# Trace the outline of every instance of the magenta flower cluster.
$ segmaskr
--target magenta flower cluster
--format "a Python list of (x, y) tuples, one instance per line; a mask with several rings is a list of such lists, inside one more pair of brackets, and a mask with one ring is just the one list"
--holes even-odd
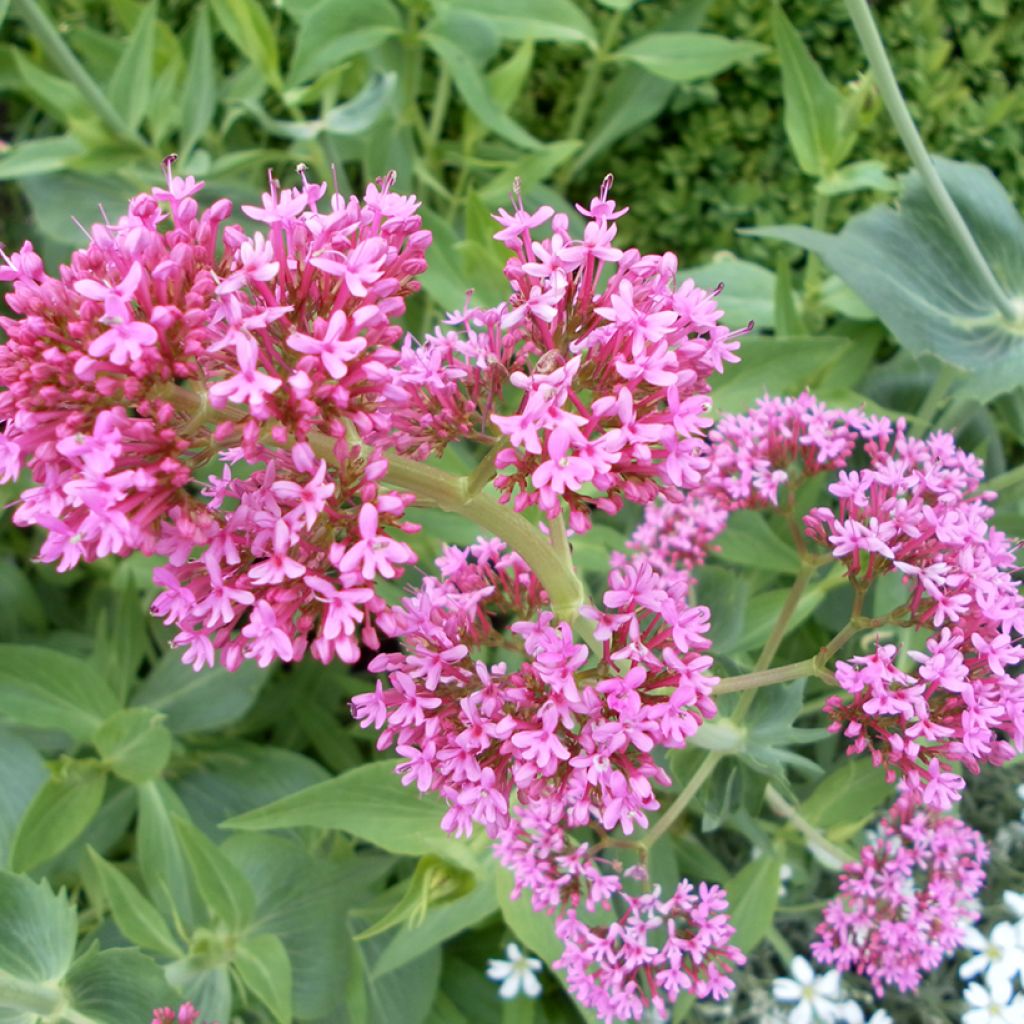
[(889, 985), (904, 991), (917, 989), (923, 973), (934, 969), (961, 944), (965, 929), (981, 916), (976, 899), (985, 879), (983, 865), (988, 858), (988, 850), (980, 835), (960, 820), (918, 804), (913, 793), (903, 793), (879, 826), (877, 839), (862, 849), (859, 861), (846, 866), (840, 877), (839, 895), (826, 906), (811, 950), (819, 962), (867, 977), (879, 997)]
[(1024, 749), (1024, 692), (1010, 671), (1023, 659), (1024, 603), (1013, 575), (1016, 569), (1013, 541), (990, 525), (994, 495), (981, 489), (984, 469), (977, 458), (958, 449), (951, 435), (936, 432), (923, 441), (907, 435), (904, 423), (854, 411), (831, 410), (807, 393), (793, 399), (765, 398), (748, 415), (723, 417), (710, 433), (709, 472), (682, 502), (650, 508), (631, 543), (634, 553), (665, 571), (686, 574), (703, 561), (733, 511), (744, 508), (778, 508), (788, 520), (806, 557), (814, 557), (798, 532), (792, 506), (801, 483), (824, 472), (835, 477), (827, 488), (837, 504), (813, 508), (804, 516), (801, 533), (840, 561), (861, 603), (878, 580), (892, 574), (903, 583), (902, 600), (862, 628), (904, 627), (918, 634), (921, 642), (902, 656), (899, 645), (877, 638), (870, 654), (849, 656), (836, 662), (834, 680), (841, 691), (824, 701), (833, 728), (850, 739), (849, 754), (865, 753), (930, 807), (946, 811), (958, 798), (964, 780), (954, 769), (960, 765), (975, 773), (984, 764), (1002, 764)]

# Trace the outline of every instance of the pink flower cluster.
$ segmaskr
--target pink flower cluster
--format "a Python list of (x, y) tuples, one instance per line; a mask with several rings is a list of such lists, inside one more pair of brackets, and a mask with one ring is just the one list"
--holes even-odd
[(151, 1024), (196, 1024), (199, 1020), (199, 1013), (191, 1003), (184, 1003), (175, 1011), (169, 1007), (154, 1009)]
[(880, 824), (878, 838), (862, 849), (859, 862), (847, 865), (840, 877), (839, 895), (826, 906), (812, 951), (819, 962), (867, 977), (879, 997), (892, 984), (902, 991), (915, 990), (924, 972), (933, 970), (960, 945), (966, 928), (980, 917), (975, 897), (984, 883), (988, 851), (980, 835), (958, 819), (918, 805), (913, 792), (901, 796)]
[(402, 652), (378, 654), (369, 669), (387, 674), (388, 686), (379, 679), (375, 691), (353, 698), (353, 714), (364, 725), (382, 729), (378, 748), (396, 747), (405, 783), (442, 794), (450, 806), (442, 826), (456, 834), (468, 834), (477, 821), (493, 836), (509, 825), (511, 806), (543, 805), (569, 827), (599, 822), (604, 829), (647, 827), (647, 813), (659, 806), (652, 785), (670, 782), (651, 754), (658, 747), (680, 748), (715, 709), (710, 696), (715, 680), (707, 675), (707, 609), (688, 607), (682, 587), (661, 580), (650, 568), (629, 566), (611, 573), (602, 612), (588, 608), (602, 652), (598, 658), (544, 607), (544, 593), (524, 562), (497, 540), (480, 541), (467, 549), (447, 548), (437, 563), (440, 578), (426, 577), (421, 588), (378, 621), (401, 644)]
[[(224, 225), (232, 204), (220, 199), (201, 214), (195, 197), (203, 183), (168, 175), (168, 186), (136, 197), (117, 223), (97, 225), (58, 279), (48, 277), (29, 244), (7, 261), (0, 278), (15, 283), (7, 304), (21, 317), (0, 319), (10, 341), (0, 349), (0, 479), (12, 479), (27, 465), (35, 483), (22, 493), (14, 521), (48, 530), (40, 557), (64, 570), (82, 560), (139, 550), (169, 557), (156, 579), (164, 588), (153, 609), (180, 630), (175, 641), (197, 668), (213, 662), (217, 650), (229, 668), (244, 658), (298, 660), (310, 647), (315, 658), (357, 660), (360, 642), (376, 644), (373, 619), (385, 606), (372, 588), (376, 578), (393, 579), (415, 555), (389, 531), (416, 528), (399, 521), (412, 496), (381, 490), (391, 382), (406, 295), (416, 288), (430, 234), (420, 227), (416, 199), (391, 193), (388, 180), (368, 187), (364, 199), (329, 196), (323, 184), (280, 190), (272, 183), (260, 206), (242, 208), (267, 234)], [(219, 454), (224, 470), (202, 482), (211, 459)]]
[[(907, 650), (904, 663), (896, 645), (878, 640), (872, 653), (845, 658), (836, 663), (835, 680), (845, 694), (828, 697), (824, 709), (850, 741), (850, 754), (864, 752), (913, 789), (927, 805), (944, 811), (957, 799), (964, 780), (952, 769), (959, 764), (975, 773), (983, 763), (1000, 764), (1024, 749), (1024, 689), (1009, 671), (1023, 659), (1024, 605), (1015, 578), (1014, 545), (990, 524), (993, 495), (981, 490), (982, 464), (958, 448), (949, 434), (936, 433), (921, 441), (907, 435), (905, 425), (854, 411), (831, 410), (805, 393), (797, 398), (764, 398), (749, 415), (724, 417), (710, 433), (709, 471), (682, 503), (654, 506), (630, 543), (636, 557), (688, 579), (736, 508), (780, 508), (796, 531), (791, 503), (802, 481), (825, 472), (838, 477), (829, 487), (837, 506), (813, 508), (804, 518), (804, 533), (845, 564), (852, 585), (864, 596), (883, 575), (897, 574), (906, 586), (906, 601), (881, 619), (923, 633), (921, 650)], [(856, 457), (863, 468), (848, 468)]]
[(726, 916), (727, 900), (720, 887), (702, 884), (696, 889), (685, 878), (667, 899), (657, 884), (638, 896), (627, 891), (628, 882), (646, 882), (646, 873), (641, 867), (625, 868), (602, 851), (603, 844), (576, 840), (560, 825), (558, 808), (542, 806), (519, 811), (495, 844), (495, 855), (514, 875), (513, 899), (530, 888), (534, 911), (557, 912), (556, 935), (564, 944), (564, 953), (552, 966), (565, 970), (567, 985), (575, 997), (604, 1021), (645, 1019), (649, 1008), (664, 1018), (668, 1006), (683, 994), (723, 999), (734, 986), (730, 973), (746, 961), (741, 951), (729, 943), (734, 931)]
[[(503, 228), (495, 235), (513, 252), (504, 269), (513, 291), (510, 300), (492, 309), (468, 309), (447, 318), (447, 329), (428, 336), (422, 344), (407, 340), (397, 374), (406, 397), (403, 412), (395, 417), (398, 449), (422, 458), (455, 439), (469, 437), (492, 444), (502, 498), (519, 510), (536, 505), (551, 519), (566, 510), (577, 533), (587, 529), (592, 506), (615, 513), (625, 500), (645, 504), (660, 494), (674, 496), (697, 483), (705, 466), (703, 434), (709, 424), (709, 377), (735, 358), (736, 336), (717, 323), (722, 315), (712, 296), (689, 281), (677, 284), (677, 260), (672, 254), (648, 255), (615, 247), (616, 219), (624, 214), (608, 196), (610, 177), (589, 207), (577, 207), (588, 220), (581, 240), (571, 237), (568, 218), (545, 205), (531, 214), (518, 205), (495, 216)], [(539, 240), (537, 230), (550, 221), (551, 235)]]

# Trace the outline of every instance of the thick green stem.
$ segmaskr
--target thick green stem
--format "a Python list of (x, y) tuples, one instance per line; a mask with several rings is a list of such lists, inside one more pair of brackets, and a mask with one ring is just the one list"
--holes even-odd
[(726, 678), (715, 687), (714, 692), (716, 696), (724, 694), (737, 693), (786, 682), (815, 674), (816, 665), (814, 657), (803, 661)]
[(1000, 285), (959, 210), (944, 185), (913, 121), (894, 74), (884, 45), (866, 0), (845, 0), (846, 8), (863, 47), (883, 101), (907, 152), (919, 173), (926, 188), (953, 234), (968, 263), (974, 267), (1003, 316), (1012, 324), (1022, 320), (1022, 313)]
[(828, 862), (838, 870), (851, 859), (849, 853), (829, 840), (814, 826), (807, 821), (795, 808), (790, 805), (772, 785), (768, 784), (765, 789), (765, 797), (769, 807), (775, 814), (784, 819), (806, 839), (813, 850), (817, 852), (822, 860)]
[(18, 9), (50, 60), (78, 89), (99, 117), (116, 136), (134, 145), (145, 147), (145, 140), (127, 124), (67, 44), (47, 14), (35, 0), (16, 0)]
[(803, 564), (793, 583), (771, 633), (755, 664), (755, 672), (765, 669), (771, 663), (785, 635), (790, 621), (809, 582), (815, 571), (815, 566)]
[(708, 753), (688, 783), (647, 834), (643, 843), (648, 850), (666, 833), (685, 810), (690, 801), (710, 775), (725, 753), (716, 751)]
[(62, 993), (54, 986), (46, 983), (25, 981), (0, 970), (0, 1007), (46, 1017), (54, 1015), (61, 1010), (66, 1001)]
[[(570, 560), (564, 560), (541, 531), (525, 518), (485, 493), (471, 490), (468, 477), (454, 475), (437, 467), (395, 455), (390, 455), (384, 482), (395, 490), (412, 493), (418, 503), (456, 514), (500, 538), (526, 561), (548, 594), (551, 608), (559, 618), (572, 622), (576, 619), (584, 597), (583, 589)], [(235, 421), (245, 417), (244, 410), (230, 406), (220, 410), (210, 410), (206, 397), (179, 385), (164, 385), (158, 395), (189, 417), (185, 432), (195, 432), (205, 421)], [(311, 433), (307, 440), (315, 453), (330, 464), (338, 465), (335, 453), (336, 439), (320, 433)]]

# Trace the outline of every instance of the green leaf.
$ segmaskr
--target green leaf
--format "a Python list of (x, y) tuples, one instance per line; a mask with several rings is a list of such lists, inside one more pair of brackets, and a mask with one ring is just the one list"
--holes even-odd
[(0, 181), (5, 181), (48, 174), (68, 168), (85, 150), (80, 141), (71, 135), (60, 135), (39, 139), (32, 139), (16, 143), (0, 156)]
[(761, 855), (747, 864), (726, 886), (729, 899), (729, 916), (735, 931), (731, 941), (747, 954), (760, 943), (771, 927), (779, 898), (779, 884), (782, 862), (778, 857)]
[(0, 0), (0, 27), (5, 20), (10, 8), (10, 4), (11, 0)]
[(300, 23), (287, 77), (289, 89), (313, 80), (323, 72), (339, 66), (352, 57), (374, 49), (401, 32), (401, 22), (393, 5), (387, 0), (367, 4), (362, 0), (322, 0)]
[(193, 1004), (199, 1013), (202, 1021), (220, 1022), (233, 1020), (232, 982), (229, 967), (224, 964), (210, 966), (210, 957), (201, 953), (171, 962), (165, 969), (167, 979), (179, 992), (181, 996)]
[(46, 648), (6, 644), (0, 644), (0, 715), (20, 725), (64, 731), (78, 741), (87, 741), (106, 718), (118, 710), (117, 699), (103, 679), (87, 664), (80, 659)]
[(74, 1019), (80, 1024), (125, 1024), (151, 1017), (153, 1008), (177, 1002), (175, 994), (166, 981), (163, 970), (154, 962), (136, 950), (119, 949), (93, 950), (76, 960), (63, 983), (71, 1005), (77, 1015)]
[(687, 83), (715, 76), (737, 64), (757, 57), (768, 51), (766, 46), (756, 42), (731, 40), (714, 34), (693, 32), (659, 32), (635, 39), (612, 54), (611, 59), (637, 64), (650, 73), (675, 83)]
[(235, 948), (234, 964), (245, 987), (255, 995), (270, 1011), (279, 1024), (292, 1024), (291, 974), (291, 964), (287, 953), (280, 939), (273, 935), (264, 933), (248, 936), (241, 940)]
[(110, 214), (121, 211), (137, 189), (111, 175), (100, 177), (81, 174), (61, 173), (35, 177), (20, 178), (19, 186), (28, 199), (32, 210), (33, 221), (42, 235), (66, 246), (77, 247), (82, 244), (83, 233), (72, 218), (87, 226), (100, 220), (99, 205), (103, 206)]
[(244, 877), (220, 849), (190, 822), (181, 817), (174, 817), (174, 826), (179, 841), (191, 868), (199, 893), (211, 913), (222, 921), (234, 932), (241, 932), (251, 923), (255, 908), (254, 898), (250, 887)]
[(191, 27), (191, 41), (186, 69), (184, 88), (181, 102), (185, 115), (181, 138), (182, 157), (186, 159), (211, 124), (216, 110), (218, 95), (218, 76), (214, 53), (209, 7), (205, 2), (196, 8)]
[(713, 262), (680, 271), (679, 279), (692, 278), (698, 286), (708, 291), (714, 291), (721, 285), (723, 289), (715, 301), (724, 313), (723, 322), (732, 328), (741, 328), (753, 320), (755, 331), (771, 330), (775, 325), (774, 313), (776, 286), (775, 273), (759, 264), (737, 258), (730, 253), (717, 258)]
[(10, 862), (15, 871), (28, 871), (59, 853), (81, 834), (93, 819), (102, 804), (107, 784), (107, 775), (94, 764), (66, 758), (61, 764), (57, 774), (45, 783), (32, 800), (20, 822), (12, 843)]
[(433, 51), (447, 69), (461, 97), (472, 112), (487, 129), (514, 145), (527, 150), (538, 150), (543, 144), (502, 110), (491, 98), (485, 81), (472, 56), (453, 37), (443, 34), (444, 26), (434, 22), (434, 31), (424, 31), (421, 37), (423, 43)]
[(132, 129), (138, 129), (148, 107), (154, 78), (154, 53), (157, 5), (155, 0), (151, 0), (142, 9), (133, 29), (124, 44), (108, 85), (107, 93), (112, 105), (122, 116), (126, 124)]
[(440, 830), (440, 822), (445, 809), (433, 794), (420, 795), (414, 787), (403, 786), (395, 773), (396, 761), (382, 761), (361, 766), (343, 775), (224, 822), (222, 827), (246, 830), (269, 830), (304, 826), (344, 831), (392, 853), (415, 856), (432, 853), (474, 872), (481, 871), (481, 862), (468, 843), (453, 839)]
[(463, 10), (487, 20), (503, 38), (519, 40), (526, 39), (572, 43), (582, 43), (592, 50), (597, 50), (597, 35), (592, 23), (571, 0), (517, 0), (514, 4), (502, 0), (448, 0), (447, 6), (454, 10)]
[(28, 741), (14, 733), (0, 727), (0, 778), (4, 779), (0, 790), (0, 865), (7, 863), (9, 849), (19, 821), (33, 798), (49, 777), (49, 773), (40, 755)]
[(781, 66), (784, 104), (783, 122), (792, 149), (802, 172), (813, 177), (824, 177), (832, 171), (838, 159), (838, 132), (842, 111), (842, 97), (837, 88), (830, 83), (805, 46), (801, 38), (777, 3), (772, 10), (772, 24)]
[(733, 564), (751, 568), (793, 575), (799, 572), (801, 564), (798, 555), (792, 545), (780, 539), (767, 523), (760, 513), (750, 510), (741, 510), (730, 515), (727, 528), (715, 541), (718, 557)]
[(266, 12), (255, 0), (211, 0), (214, 15), (224, 31), (242, 55), (251, 61), (260, 71), (265, 81), (279, 93), (283, 87), (280, 72), (277, 39)]
[[(973, 375), (964, 385), (966, 395), (985, 401), (1024, 384), (1024, 317), (1011, 322), (1002, 315), (976, 266), (966, 260), (951, 229), (938, 211), (915, 171), (904, 177), (899, 209), (879, 206), (852, 218), (837, 236), (797, 226), (746, 229), (745, 233), (787, 241), (816, 252), (881, 320), (899, 343), (915, 356), (932, 355)], [(983, 166), (934, 158), (936, 168), (997, 280), (1018, 308), (1024, 308), (1024, 221), (994, 175)]]
[(558, 169), (566, 163), (580, 148), (581, 143), (577, 140), (562, 140), (545, 145), (542, 149), (528, 154), (510, 163), (494, 175), (490, 181), (478, 190), (476, 194), (483, 203), (490, 207), (497, 206), (508, 197), (510, 181), (520, 179), (524, 192), (545, 181)]
[(805, 325), (797, 309), (792, 286), (792, 270), (790, 265), (781, 254), (777, 260), (776, 287), (774, 298), (776, 334), (784, 336), (801, 336), (807, 333)]
[(173, 736), (163, 724), (164, 715), (149, 708), (129, 708), (117, 712), (102, 725), (94, 737), (94, 745), (108, 767), (119, 777), (131, 783), (142, 783), (160, 776), (170, 756)]
[(507, 113), (526, 85), (534, 61), (535, 47), (531, 38), (522, 41), (509, 58), (488, 72), (487, 79), (488, 90), (496, 105), (503, 111)]
[(174, 957), (182, 956), (182, 950), (170, 931), (164, 919), (156, 908), (124, 874), (89, 847), (88, 852), (92, 865), (99, 877), (101, 885), (115, 923), (123, 935), (133, 943), (143, 948)]
[(57, 982), (64, 976), (72, 962), (77, 938), (77, 917), (75, 909), (63, 891), (55, 894), (46, 880), (36, 882), (27, 877), (0, 870), (0, 919), (3, 923), (0, 933), (0, 975), (7, 974), (21, 980), (32, 982)]
[(799, 808), (801, 815), (809, 822), (826, 833), (828, 838), (836, 842), (842, 842), (851, 837), (871, 819), (879, 807), (893, 798), (892, 784), (886, 782), (884, 770), (871, 764), (869, 758), (846, 759), (825, 777)]
[[(420, 211), (424, 227), (432, 232), (433, 239), (427, 268), (420, 278), (428, 295), (444, 310), (458, 309), (465, 305), (468, 285), (462, 274), (460, 261), (456, 248), (460, 240), (449, 221), (424, 206)], [(460, 520), (456, 520), (454, 524), (458, 528)], [(472, 527), (474, 536), (478, 531)], [(418, 510), (409, 510), (418, 514)]]
[(218, 666), (197, 672), (181, 661), (180, 655), (172, 653), (163, 656), (132, 696), (132, 703), (166, 715), (166, 725), (174, 733), (179, 735), (219, 730), (235, 722), (249, 710), (270, 674), (270, 669), (261, 668), (252, 661), (245, 661), (232, 673)]
[(815, 191), (820, 195), (832, 197), (863, 191), (895, 192), (898, 188), (897, 182), (889, 175), (885, 164), (879, 160), (869, 159), (848, 163), (818, 181), (815, 185)]
[(169, 786), (161, 781), (152, 781), (138, 787), (139, 808), (136, 835), (136, 855), (139, 867), (150, 898), (165, 915), (181, 921), (184, 929), (190, 931), (196, 919), (199, 900), (188, 862), (172, 820), (172, 815), (181, 816), (185, 814), (184, 808)]

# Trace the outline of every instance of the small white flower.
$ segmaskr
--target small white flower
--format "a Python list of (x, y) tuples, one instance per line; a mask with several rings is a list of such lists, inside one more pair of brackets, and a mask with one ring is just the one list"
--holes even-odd
[(886, 1010), (882, 1009), (878, 1009), (869, 1019), (867, 1024), (893, 1024), (893, 1020)]
[(542, 962), (538, 958), (525, 955), (516, 943), (510, 943), (505, 947), (506, 959), (489, 959), (486, 973), (489, 978), (495, 981), (500, 981), (499, 995), (502, 999), (511, 1000), (521, 993), (529, 998), (536, 998), (541, 993), (541, 985), (536, 975), (542, 968)]
[[(861, 1007), (856, 1001), (850, 1000), (839, 1005), (836, 1009), (833, 1024), (865, 1024), (864, 1012)], [(877, 1009), (868, 1020), (866, 1024), (893, 1024), (891, 1016), (883, 1009)]]
[(969, 985), (963, 995), (972, 1008), (967, 1010), (961, 1018), (961, 1024), (1024, 1024), (1024, 996), (1020, 995), (1013, 996), (1010, 982), (1003, 978), (985, 985), (976, 982)]
[(820, 977), (816, 975), (810, 964), (805, 958), (799, 956), (794, 958), (790, 968), (791, 978), (774, 979), (772, 990), (774, 998), (779, 1002), (796, 1004), (789, 1012), (789, 1024), (834, 1024), (837, 1020), (838, 1001), (840, 997), (840, 977), (838, 972), (833, 970)]
[(970, 928), (966, 930), (962, 945), (978, 953), (959, 968), (960, 977), (966, 980), (982, 974), (989, 983), (1003, 980), (1010, 982), (1020, 972), (1024, 977), (1024, 950), (1018, 930), (1011, 922), (1001, 922), (993, 927), (987, 939), (978, 929)]
[(1003, 892), (1003, 901), (1017, 919), (1019, 921), (1024, 921), (1024, 894), (1017, 893), (1010, 891)]

